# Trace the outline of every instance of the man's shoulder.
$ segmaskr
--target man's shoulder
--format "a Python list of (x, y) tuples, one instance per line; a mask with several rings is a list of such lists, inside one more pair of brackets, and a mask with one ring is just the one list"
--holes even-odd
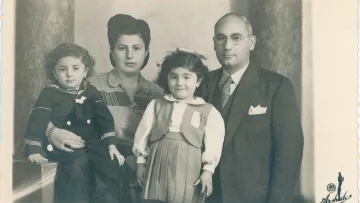
[(208, 72), (208, 76), (211, 78), (216, 77), (218, 74), (219, 76), (219, 74), (222, 70), (223, 69), (219, 68)]
[(258, 72), (258, 76), (260, 81), (265, 81), (267, 82), (279, 84), (285, 81), (290, 81), (287, 77), (281, 74), (274, 71), (262, 68), (258, 67), (260, 68), (257, 68)]
[(285, 76), (274, 71), (269, 70), (261, 68), (258, 68), (258, 74), (259, 82), (269, 87), (271, 88), (269, 89), (277, 90), (281, 87), (284, 87), (292, 89), (294, 88), (293, 84), (289, 78)]
[(217, 69), (216, 69), (209, 71), (209, 74), (214, 74), (218, 73), (223, 69), (219, 68)]

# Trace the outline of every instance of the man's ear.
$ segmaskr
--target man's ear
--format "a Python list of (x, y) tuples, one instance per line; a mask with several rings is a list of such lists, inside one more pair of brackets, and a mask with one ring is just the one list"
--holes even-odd
[(251, 36), (249, 41), (250, 45), (250, 48), (251, 52), (255, 47), (256, 41), (256, 36), (252, 36), (252, 38)]

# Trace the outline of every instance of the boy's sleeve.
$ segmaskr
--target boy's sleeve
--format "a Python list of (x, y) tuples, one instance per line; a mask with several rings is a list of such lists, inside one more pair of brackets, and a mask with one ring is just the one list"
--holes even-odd
[(94, 86), (90, 85), (89, 86), (89, 90), (95, 105), (95, 111), (97, 119), (98, 126), (100, 127), (100, 133), (101, 131), (100, 139), (104, 141), (106, 145), (117, 144), (117, 141), (115, 136), (114, 127), (114, 122), (113, 117), (111, 113), (103, 101), (100, 93)]
[(45, 88), (40, 94), (32, 110), (27, 124), (27, 128), (25, 134), (25, 138), (24, 142), (25, 146), (24, 152), (26, 157), (31, 154), (41, 153), (40, 154), (44, 155), (43, 146), (43, 141), (47, 138), (45, 133), (49, 122), (51, 117), (52, 105), (51, 98), (53, 98), (52, 92)]

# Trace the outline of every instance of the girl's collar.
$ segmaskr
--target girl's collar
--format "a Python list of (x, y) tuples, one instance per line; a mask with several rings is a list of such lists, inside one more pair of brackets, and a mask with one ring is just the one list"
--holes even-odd
[(187, 101), (185, 100), (180, 100), (173, 97), (174, 96), (170, 94), (166, 94), (165, 96), (164, 94), (164, 99), (165, 99), (171, 102), (176, 102), (189, 104), (194, 105), (201, 105), (207, 103), (200, 97), (196, 97), (192, 100)]

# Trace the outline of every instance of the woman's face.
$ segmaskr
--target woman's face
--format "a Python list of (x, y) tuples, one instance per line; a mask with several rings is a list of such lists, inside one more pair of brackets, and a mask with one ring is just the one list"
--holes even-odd
[(146, 56), (148, 54), (148, 50), (145, 48), (145, 44), (142, 38), (138, 35), (121, 35), (116, 42), (112, 51), (113, 58), (115, 62), (116, 69), (121, 73), (131, 74), (132, 73), (139, 73), (142, 66)]

